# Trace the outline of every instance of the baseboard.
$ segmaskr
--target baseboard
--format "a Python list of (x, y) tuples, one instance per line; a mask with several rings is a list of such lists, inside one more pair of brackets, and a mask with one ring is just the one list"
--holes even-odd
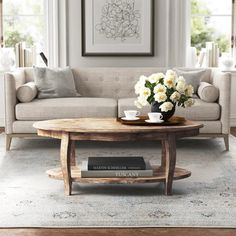
[(0, 127), (5, 127), (5, 122), (4, 118), (0, 118)]

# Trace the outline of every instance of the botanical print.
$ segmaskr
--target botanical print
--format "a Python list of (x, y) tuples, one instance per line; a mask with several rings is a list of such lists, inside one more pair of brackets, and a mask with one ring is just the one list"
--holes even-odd
[(107, 0), (102, 7), (101, 12), (100, 22), (96, 26), (96, 31), (103, 35), (108, 39), (118, 40), (121, 42), (125, 42), (129, 38), (140, 38), (140, 28), (141, 12), (137, 8), (136, 0)]

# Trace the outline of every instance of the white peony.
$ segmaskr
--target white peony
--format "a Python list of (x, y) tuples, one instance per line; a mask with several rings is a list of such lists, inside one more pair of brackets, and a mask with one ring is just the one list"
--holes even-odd
[(177, 82), (181, 82), (186, 83), (186, 81), (183, 76), (179, 76), (177, 80)]
[(140, 92), (144, 89), (146, 81), (148, 80), (148, 78), (144, 76), (141, 76), (139, 80), (135, 85), (135, 92), (136, 94), (140, 94)]
[(164, 80), (164, 84), (167, 88), (171, 88), (175, 87), (175, 77), (169, 76), (170, 77), (166, 76)]
[(138, 97), (138, 102), (141, 106), (145, 106), (148, 105), (147, 97), (141, 96)]
[(165, 86), (160, 84), (159, 84), (155, 86), (153, 92), (154, 90), (155, 95), (157, 93), (166, 93), (166, 89), (167, 90)]
[(155, 102), (156, 101), (159, 103), (163, 102), (167, 100), (167, 95), (164, 93), (158, 93), (154, 95)]
[(161, 79), (165, 77), (163, 73), (156, 73), (154, 74), (153, 74), (148, 77), (148, 81), (153, 84), (154, 83), (158, 83), (160, 80)]
[(186, 88), (186, 83), (182, 81), (180, 81), (177, 83), (176, 90), (180, 93), (184, 93)]
[(194, 92), (194, 89), (192, 85), (187, 85), (185, 89), (185, 95), (189, 97), (193, 97), (192, 96)]
[(149, 88), (145, 87), (143, 88), (142, 88), (140, 92), (140, 96), (143, 97), (148, 98), (151, 94), (151, 90)]
[(181, 96), (179, 92), (175, 91), (170, 97), (171, 101), (173, 101), (175, 104), (178, 100), (179, 102), (179, 100)]
[(184, 102), (184, 107), (191, 107), (194, 103), (195, 102), (194, 99), (190, 98), (188, 100)]
[(172, 70), (167, 70), (166, 75), (166, 77), (171, 77), (175, 79), (176, 77), (176, 73)]
[(172, 110), (174, 105), (170, 102), (164, 102), (160, 107), (161, 111), (163, 112), (167, 112), (171, 110)]

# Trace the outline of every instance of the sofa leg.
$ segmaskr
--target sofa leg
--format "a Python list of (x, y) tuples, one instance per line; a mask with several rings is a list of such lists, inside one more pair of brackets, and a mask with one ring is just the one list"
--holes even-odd
[(224, 140), (226, 151), (229, 151), (229, 135), (227, 134), (224, 135)]
[(9, 151), (10, 149), (12, 138), (12, 136), (8, 134), (6, 134), (6, 151)]

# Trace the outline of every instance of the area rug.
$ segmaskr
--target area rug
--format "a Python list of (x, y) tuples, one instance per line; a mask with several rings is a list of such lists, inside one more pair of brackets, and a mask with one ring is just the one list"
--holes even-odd
[[(159, 227), (174, 226), (197, 227), (236, 227), (236, 140), (231, 136), (230, 141), (230, 152), (225, 152), (222, 140), (182, 140), (177, 142), (177, 165), (192, 170), (192, 177), (174, 182), (173, 189), (173, 196), (163, 196), (163, 184), (123, 185), (113, 185), (73, 184), (73, 195), (69, 197), (64, 195), (62, 182), (48, 178), (45, 173), (46, 170), (59, 165), (59, 141), (53, 140), (13, 140), (12, 150), (6, 153), (4, 146), (4, 135), (0, 135), (0, 227)], [(122, 143), (90, 142), (77, 143), (77, 157), (79, 162), (89, 156), (107, 156), (111, 155), (118, 156), (141, 155), (150, 160), (153, 164), (160, 163), (161, 147), (159, 143), (138, 142)]]

